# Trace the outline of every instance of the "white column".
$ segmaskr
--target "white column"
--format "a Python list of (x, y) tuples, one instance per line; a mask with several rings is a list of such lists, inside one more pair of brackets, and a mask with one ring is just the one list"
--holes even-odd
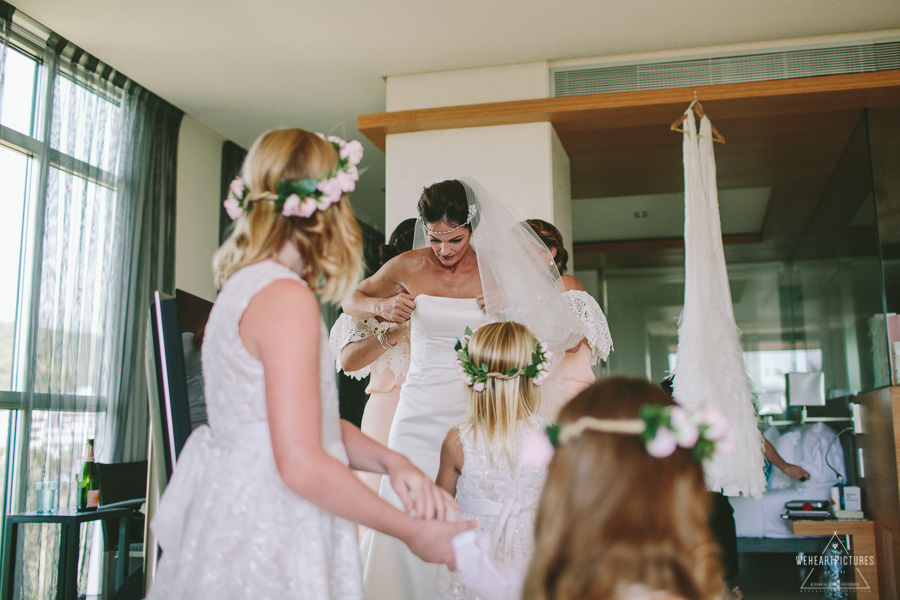
[[(416, 205), (424, 187), (438, 181), (459, 177), (471, 177), (512, 206), (521, 219), (538, 218), (554, 223), (561, 231), (571, 256), (572, 222), (569, 159), (555, 131), (549, 122), (452, 129), (388, 135), (386, 141), (386, 235), (402, 220), (416, 216)], [(387, 78), (387, 107), (389, 111), (542, 98), (549, 96), (549, 70), (546, 62), (518, 65)]]

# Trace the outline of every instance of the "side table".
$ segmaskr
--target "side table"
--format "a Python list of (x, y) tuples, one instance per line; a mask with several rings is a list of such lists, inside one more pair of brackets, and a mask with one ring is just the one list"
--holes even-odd
[(829, 520), (801, 521), (793, 521), (793, 533), (800, 535), (828, 535), (851, 536), (853, 546), (850, 550), (854, 556), (867, 558), (864, 562), (853, 567), (852, 572), (857, 573), (862, 577), (856, 577), (858, 586), (857, 597), (863, 600), (877, 600), (879, 596), (878, 573), (875, 532), (875, 522), (859, 520)]
[(3, 550), (3, 561), (5, 576), (0, 584), (0, 598), (10, 600), (14, 598), (16, 568), (18, 529), (20, 525), (32, 523), (60, 524), (60, 540), (57, 573), (57, 600), (77, 600), (77, 579), (79, 559), (79, 541), (81, 524), (88, 522), (102, 520), (119, 520), (118, 559), (116, 569), (116, 590), (122, 583), (127, 574), (129, 542), (129, 519), (134, 512), (133, 508), (114, 507), (80, 512), (73, 509), (60, 509), (50, 513), (38, 513), (30, 512), (8, 515), (6, 519), (7, 535), (7, 542)]

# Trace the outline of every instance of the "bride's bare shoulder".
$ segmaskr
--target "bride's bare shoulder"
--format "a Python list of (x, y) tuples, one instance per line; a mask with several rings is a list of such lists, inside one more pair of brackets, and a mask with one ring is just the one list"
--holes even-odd
[(422, 248), (405, 252), (392, 259), (390, 262), (396, 261), (396, 266), (404, 271), (410, 271), (430, 264), (430, 260), (434, 255), (433, 251), (428, 248)]

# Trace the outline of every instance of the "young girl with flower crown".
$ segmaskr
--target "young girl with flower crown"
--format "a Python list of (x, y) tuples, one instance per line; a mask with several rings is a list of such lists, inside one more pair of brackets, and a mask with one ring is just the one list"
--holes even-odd
[[(233, 232), (215, 256), (214, 266), (221, 289), (206, 327), (202, 356), (209, 425), (196, 429), (184, 447), (152, 525), (163, 552), (148, 599), (362, 598), (362, 576), (354, 521), (402, 539), (418, 555), (431, 562), (452, 562), (451, 536), (470, 525), (424, 519), (443, 518), (455, 503), (404, 457), (370, 440), (349, 423), (341, 421), (327, 341), (315, 293), (327, 300), (339, 300), (354, 286), (360, 267), (360, 235), (347, 198), (357, 178), (362, 145), (294, 129), (267, 132), (254, 143), (243, 166), (243, 178), (235, 181), (224, 206), (235, 221)], [(409, 513), (402, 512), (381, 499), (355, 477), (350, 468), (387, 474)]]
[[(458, 499), (461, 517), (478, 521), (478, 530), (486, 534), (489, 555), (500, 564), (504, 565), (529, 559), (532, 547), (532, 530), (538, 500), (544, 481), (545, 469), (523, 466), (517, 459), (523, 438), (530, 429), (541, 429), (548, 422), (536, 414), (539, 401), (539, 386), (548, 375), (550, 354), (525, 326), (514, 322), (484, 324), (457, 344), (459, 372), (470, 388), (470, 416), (464, 424), (451, 430), (444, 440), (436, 483)], [(473, 599), (479, 596), (464, 587), (445, 566), (438, 569), (435, 597), (441, 599), (460, 598)]]
[(530, 564), (500, 565), (490, 560), (482, 537), (467, 531), (454, 539), (459, 579), (489, 600), (712, 600), (724, 593), (717, 548), (706, 525), (710, 499), (704, 483), (701, 461), (728, 448), (728, 425), (715, 409), (691, 413), (675, 405), (671, 397), (659, 387), (644, 380), (615, 377), (594, 384), (561, 408), (557, 423), (543, 431), (533, 431), (523, 443), (521, 462), (535, 467), (549, 464), (547, 478), (539, 504), (534, 531), (534, 553)]

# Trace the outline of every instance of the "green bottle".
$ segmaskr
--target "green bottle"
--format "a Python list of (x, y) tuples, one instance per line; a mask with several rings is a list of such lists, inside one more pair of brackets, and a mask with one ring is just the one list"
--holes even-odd
[(99, 492), (97, 486), (97, 482), (94, 471), (94, 454), (93, 449), (94, 443), (94, 439), (88, 439), (85, 450), (83, 468), (79, 480), (79, 494), (77, 506), (77, 510), (81, 511), (96, 510), (99, 503)]

